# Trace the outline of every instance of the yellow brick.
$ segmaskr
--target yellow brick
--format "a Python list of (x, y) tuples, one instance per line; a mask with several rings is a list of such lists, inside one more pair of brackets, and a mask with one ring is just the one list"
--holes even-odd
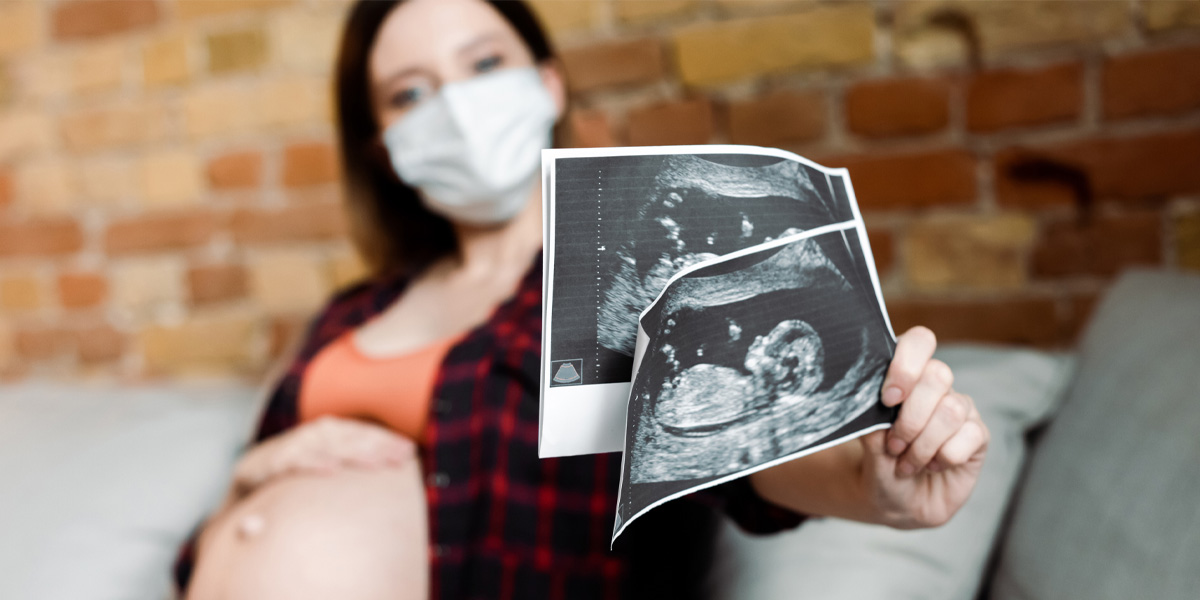
[(184, 300), (184, 268), (181, 262), (172, 259), (155, 257), (151, 258), (122, 261), (113, 268), (110, 288), (112, 304), (129, 318), (142, 320), (163, 311), (179, 310)]
[(1175, 234), (1178, 264), (1183, 268), (1200, 271), (1200, 212), (1176, 217), (1175, 228)]
[(15, 362), (16, 353), (15, 348), (15, 337), (9, 324), (6, 320), (0, 318), (0, 376)]
[(41, 2), (33, 0), (7, 0), (0, 4), (0, 36), (0, 57), (7, 57), (34, 48), (39, 44), (44, 27), (44, 13), (46, 6)]
[(696, 0), (616, 0), (616, 13), (619, 19), (626, 22), (635, 23), (652, 21), (661, 19), (685, 16), (693, 12), (701, 4)]
[(183, 107), (186, 131), (191, 138), (195, 139), (249, 132), (254, 129), (257, 109), (254, 103), (256, 100), (248, 90), (240, 86), (224, 85), (201, 88), (186, 95), (183, 100)]
[(171, 207), (199, 203), (202, 186), (202, 166), (200, 161), (194, 154), (184, 151), (164, 151), (150, 154), (142, 158), (139, 165), (139, 177), (142, 200), (148, 208)]
[(33, 310), (43, 306), (47, 297), (42, 280), (34, 274), (26, 272), (18, 274), (5, 275), (0, 281), (0, 309), (7, 311), (14, 311)]
[(12, 102), (16, 95), (16, 87), (10, 70), (7, 64), (0, 62), (0, 107), (7, 106)]
[(928, 69), (965, 64), (969, 57), (968, 45), (961, 35), (944, 29), (935, 29), (929, 28), (907, 34), (903, 43), (896, 46), (895, 51), (900, 60), (907, 66), (918, 69)]
[(72, 82), (73, 57), (65, 52), (48, 50), (26, 57), (21, 61), (13, 64), (14, 79), (19, 82), (24, 96), (37, 101), (50, 101), (68, 96), (71, 92)]
[(281, 64), (293, 70), (328, 75), (333, 70), (344, 21), (344, 7), (337, 5), (329, 6), (337, 11), (328, 10), (326, 4), (318, 4), (322, 10), (288, 11), (272, 21), (271, 28), (272, 48)]
[(123, 156), (84, 159), (80, 164), (79, 172), (80, 178), (80, 195), (82, 200), (92, 205), (105, 207), (132, 206), (132, 200), (138, 197), (138, 171), (134, 160)]
[(301, 124), (332, 123), (332, 91), (327, 78), (321, 77), (293, 77), (265, 81), (258, 85), (255, 91), (254, 105), (260, 113), (257, 117), (264, 126), (287, 126)]
[(53, 130), (48, 117), (40, 110), (14, 112), (10, 110), (0, 114), (0, 163), (8, 162), (25, 155), (43, 152), (49, 149), (53, 143)]
[(263, 309), (275, 314), (306, 314), (318, 308), (326, 299), (331, 290), (331, 284), (325, 265), (316, 257), (300, 250), (277, 250), (258, 254), (251, 262), (251, 289), (253, 297)]
[(871, 5), (855, 3), (822, 7), (802, 14), (734, 20), (688, 28), (676, 34), (674, 42), (681, 75), (687, 84), (708, 85), (801, 68), (826, 68), (868, 63), (874, 59), (874, 15)]
[(78, 48), (72, 61), (71, 70), (72, 91), (76, 94), (81, 94), (108, 91), (121, 86), (126, 56), (125, 45), (109, 42)]
[(1166, 30), (1183, 28), (1200, 27), (1200, 1), (1194, 0), (1142, 0), (1142, 8), (1147, 28), (1154, 30)]
[(1027, 0), (1004, 2), (961, 0), (914, 0), (897, 6), (895, 22), (897, 52), (902, 56), (909, 52), (904, 47), (912, 42), (912, 37), (929, 28), (928, 20), (934, 13), (945, 10), (957, 11), (971, 19), (977, 30), (984, 55), (989, 56), (1057, 43), (1079, 43), (1123, 36), (1132, 32), (1128, 0), (1091, 0), (1087, 1)]
[(337, 289), (342, 288), (365, 278), (369, 273), (366, 266), (357, 253), (351, 249), (346, 249), (335, 254), (329, 261), (328, 268), (331, 278), (332, 288)]
[(1032, 218), (1026, 215), (1009, 215), (936, 217), (911, 225), (904, 235), (904, 261), (907, 280), (916, 289), (930, 291), (964, 288), (984, 290), (999, 290), (1020, 288), (1026, 281), (1025, 259), (1034, 240), (1035, 228)]
[(144, 99), (133, 101), (121, 101), (107, 107), (86, 109), (69, 114), (61, 118), (59, 124), (60, 133), (68, 149), (78, 152), (83, 152), (145, 144), (164, 140), (170, 133), (170, 119), (167, 106), (160, 102)]
[(266, 322), (253, 313), (240, 311), (197, 315), (178, 325), (155, 325), (142, 330), (138, 335), (138, 347), (146, 369), (150, 374), (196, 375), (215, 375), (252, 373), (263, 367), (269, 343), (269, 334)]
[(566, 33), (589, 29), (597, 26), (601, 20), (602, 2), (595, 0), (531, 0), (532, 8), (552, 36), (557, 39)]
[(254, 70), (263, 65), (267, 59), (267, 42), (265, 32), (258, 28), (210, 34), (205, 40), (208, 53), (208, 68), (211, 73), (220, 74)]
[(144, 46), (142, 57), (143, 76), (146, 86), (163, 86), (184, 83), (190, 78), (189, 51), (189, 40), (185, 35), (177, 33), (151, 40)]
[(59, 215), (68, 214), (77, 207), (79, 191), (77, 168), (60, 159), (41, 159), (21, 166), (18, 171), (17, 194), (20, 203), (29, 213), (39, 215)]
[(217, 16), (247, 11), (272, 9), (289, 4), (292, 0), (175, 0), (175, 11), (179, 18), (187, 20)]

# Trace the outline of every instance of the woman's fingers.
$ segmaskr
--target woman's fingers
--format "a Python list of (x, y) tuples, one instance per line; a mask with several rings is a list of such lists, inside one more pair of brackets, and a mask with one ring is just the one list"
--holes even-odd
[(973, 405), (969, 397), (951, 390), (941, 398), (925, 426), (911, 443), (897, 463), (897, 476), (909, 476), (925, 468), (938, 454), (940, 449), (962, 429), (974, 411)]
[(953, 374), (948, 365), (938, 359), (929, 359), (923, 366), (922, 372), (901, 406), (899, 414), (890, 431), (887, 443), (887, 450), (893, 456), (900, 456), (926, 427), (941, 399), (950, 392), (953, 381)]
[(957, 467), (965, 464), (981, 452), (985, 451), (990, 441), (990, 433), (976, 411), (938, 451), (936, 459), (938, 463), (944, 467)]
[(917, 326), (910, 329), (897, 338), (897, 346), (883, 383), (881, 397), (886, 406), (895, 406), (908, 397), (919, 380), (936, 347), (936, 338), (931, 330), (922, 326)]

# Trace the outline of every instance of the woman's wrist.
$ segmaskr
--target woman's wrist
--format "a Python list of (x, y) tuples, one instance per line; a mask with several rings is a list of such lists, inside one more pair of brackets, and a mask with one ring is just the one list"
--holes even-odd
[(834, 517), (870, 523), (881, 523), (883, 518), (862, 476), (863, 453), (858, 442), (849, 442), (750, 475), (752, 487), (765, 500), (803, 514)]

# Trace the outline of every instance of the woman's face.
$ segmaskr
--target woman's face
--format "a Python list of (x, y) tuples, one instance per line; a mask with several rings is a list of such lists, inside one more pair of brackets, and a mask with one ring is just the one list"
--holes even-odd
[[(518, 32), (493, 8), (482, 0), (409, 0), (402, 3), (385, 19), (369, 55), (369, 72), (371, 100), (376, 121), (381, 131), (401, 118), (418, 105), (434, 96), (443, 85), (501, 69), (534, 66), (534, 58)], [(565, 91), (562, 78), (555, 66), (545, 65), (539, 68), (544, 83), (554, 99), (560, 116), (565, 103)]]

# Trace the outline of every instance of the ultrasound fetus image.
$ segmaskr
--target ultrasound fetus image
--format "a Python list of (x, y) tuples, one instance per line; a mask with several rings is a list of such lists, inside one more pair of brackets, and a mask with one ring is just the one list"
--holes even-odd
[(673, 493), (726, 476), (735, 476), (818, 445), (890, 421), (892, 413), (878, 402), (880, 386), (894, 346), (869, 280), (855, 228), (813, 235), (698, 268), (673, 281), (639, 321), (648, 339), (630, 394), (626, 443), (626, 458), (618, 520), (627, 520)]

